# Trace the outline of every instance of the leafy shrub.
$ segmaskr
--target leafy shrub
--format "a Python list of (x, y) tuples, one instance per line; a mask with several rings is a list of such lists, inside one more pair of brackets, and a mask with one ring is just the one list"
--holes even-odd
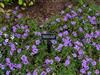
[(4, 6), (9, 4), (10, 5), (13, 3), (15, 3), (21, 6), (28, 7), (26, 6), (31, 6), (35, 4), (36, 0), (4, 0), (0, 1), (0, 6), (3, 7), (4, 7)]

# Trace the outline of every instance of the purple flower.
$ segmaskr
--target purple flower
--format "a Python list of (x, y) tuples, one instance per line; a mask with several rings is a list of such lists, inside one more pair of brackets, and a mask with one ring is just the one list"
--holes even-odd
[(72, 46), (72, 45), (71, 41), (69, 37), (66, 37), (66, 39), (64, 38), (62, 38), (62, 41), (65, 43), (63, 44), (66, 48), (66, 46)]
[(21, 53), (22, 49), (20, 48), (16, 51), (19, 53)]
[(40, 36), (41, 36), (41, 33), (39, 32), (35, 32), (35, 35)]
[(1, 36), (3, 32), (0, 31), (0, 36)]
[(28, 28), (24, 30), (26, 31), (24, 32), (27, 33), (31, 31), (29, 30), (27, 25), (27, 27), (26, 27), (25, 25), (25, 28)]
[(16, 15), (17, 11), (15, 10), (14, 9), (12, 13), (15, 15)]
[(57, 44), (57, 41), (55, 40), (51, 40), (51, 42), (53, 45)]
[(76, 40), (75, 45), (82, 46), (84, 45), (80, 42), (78, 41), (77, 41)]
[(28, 45), (24, 47), (27, 49), (25, 50), (27, 50), (31, 47)]
[(88, 18), (91, 24), (96, 24), (96, 17), (94, 15), (93, 17), (89, 16), (88, 16)]
[(37, 46), (38, 45), (41, 43), (40, 40), (36, 40), (35, 42)]
[(31, 75), (31, 73), (29, 72), (25, 75)]
[(51, 59), (46, 59), (45, 62), (47, 64), (53, 64), (53, 60)]
[(67, 59), (69, 60), (71, 58), (68, 54)]
[(25, 65), (29, 63), (27, 57), (24, 55), (22, 55), (21, 59), (23, 63), (24, 65), (25, 63)]
[(64, 21), (67, 21), (68, 19), (65, 15), (64, 17)]
[(12, 71), (7, 70), (6, 73), (6, 75), (10, 75), (10, 72)]
[(16, 26), (13, 26), (12, 28), (14, 33), (15, 32), (16, 32), (17, 29)]
[(2, 70), (5, 69), (5, 65), (2, 65), (0, 62), (0, 67)]
[(2, 30), (3, 32), (6, 31), (6, 30), (7, 29), (5, 25), (3, 28), (2, 26)]
[(95, 71), (95, 74), (99, 75), (100, 73), (100, 72), (97, 68)]
[(99, 50), (100, 50), (100, 44), (96, 44), (96, 49)]
[(82, 67), (88, 66), (87, 65), (87, 61), (86, 60), (82, 60)]
[(20, 38), (21, 38), (21, 34), (15, 33), (15, 37)]
[(83, 28), (81, 27), (79, 27), (79, 31), (82, 32), (83, 32)]
[(77, 37), (77, 33), (76, 32), (72, 32), (73, 36)]
[(76, 12), (72, 10), (71, 13), (73, 14), (71, 15), (72, 17), (73, 18), (77, 16), (77, 13)]
[(64, 31), (63, 34), (64, 35), (68, 35), (68, 31)]
[(79, 50), (81, 48), (77, 45), (75, 45), (74, 49)]
[(23, 39), (26, 39), (28, 37), (28, 33), (24, 33), (22, 36)]
[(71, 21), (72, 26), (73, 25), (76, 25), (76, 22), (75, 21)]
[(92, 62), (94, 60), (91, 58), (86, 58), (87, 63), (88, 62)]
[(21, 69), (22, 65), (23, 64), (16, 64), (16, 68), (19, 69)]
[(38, 69), (36, 69), (34, 70), (32, 75), (38, 75)]
[(70, 18), (69, 19), (73, 17), (68, 13), (66, 15), (66, 17)]
[(6, 58), (6, 63), (11, 63), (10, 60), (10, 58)]
[(11, 43), (10, 42), (11, 51), (15, 51), (16, 49), (15, 44)]
[(34, 46), (33, 44), (32, 49), (33, 54), (37, 54), (38, 52), (38, 50), (35, 44)]
[(68, 66), (70, 64), (70, 60), (68, 59), (67, 58), (64, 64), (66, 66)]
[(3, 45), (7, 45), (7, 41), (6, 43), (4, 40)]
[(50, 68), (46, 68), (46, 72), (48, 73), (53, 69)]
[(20, 19), (23, 15), (22, 13), (21, 13), (16, 16)]
[(67, 27), (66, 23), (63, 27), (63, 29), (66, 29)]
[(60, 62), (61, 58), (57, 56), (55, 57), (55, 61)]
[(63, 44), (59, 44), (56, 50), (59, 51), (61, 51), (63, 46)]
[(94, 67), (96, 65), (96, 61), (92, 61), (91, 63)]
[(48, 74), (44, 71), (43, 71), (39, 74), (42, 75), (46, 75)]
[(84, 69), (85, 70), (89, 70), (89, 66), (85, 66)]
[(85, 69), (80, 69), (80, 71), (83, 75), (84, 74), (86, 73)]
[(89, 71), (88, 70), (87, 75), (92, 75), (92, 73), (93, 72)]
[(14, 52), (15, 51), (11, 51), (10, 49), (10, 55), (12, 56)]
[(100, 31), (98, 30), (96, 30), (95, 33), (95, 37), (100, 37)]
[(8, 65), (11, 70), (15, 70), (15, 65), (12, 63), (11, 63)]
[(83, 50), (79, 50), (78, 53), (79, 55), (83, 55), (84, 53), (84, 51)]
[(62, 37), (63, 34), (61, 32), (57, 35), (60, 37)]
[(19, 6), (17, 6), (16, 5), (15, 10), (18, 10), (19, 8)]

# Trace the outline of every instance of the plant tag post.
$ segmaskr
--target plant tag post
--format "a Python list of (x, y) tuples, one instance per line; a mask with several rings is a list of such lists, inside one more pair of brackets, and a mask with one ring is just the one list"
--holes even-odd
[(42, 36), (41, 36), (43, 40), (47, 40), (47, 48), (48, 52), (51, 52), (51, 48), (52, 44), (50, 40), (55, 40), (56, 38), (55, 34), (52, 34), (48, 33), (46, 34), (42, 34)]

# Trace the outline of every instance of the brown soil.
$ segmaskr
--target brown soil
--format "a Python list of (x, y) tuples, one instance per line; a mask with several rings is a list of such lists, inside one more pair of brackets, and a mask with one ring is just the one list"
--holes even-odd
[(27, 15), (33, 18), (35, 18), (38, 22), (39, 24), (43, 24), (43, 23), (46, 19), (47, 18), (48, 18), (54, 15), (59, 13), (59, 12), (65, 8), (65, 4), (70, 2), (67, 1), (69, 0), (40, 0), (36, 3), (37, 4), (33, 6), (28, 9), (27, 10), (26, 16)]
[[(25, 9), (27, 10), (22, 11), (24, 10), (18, 10), (26, 16), (29, 17), (31, 17), (36, 20), (39, 25), (42, 25), (46, 19), (46, 18), (50, 18), (52, 16), (57, 14), (62, 10), (66, 8), (66, 5), (73, 4), (70, 0), (35, 0), (37, 1), (34, 6), (32, 6)], [(9, 8), (12, 9), (16, 6), (16, 2), (15, 5), (9, 6), (11, 7), (6, 7), (8, 10)], [(98, 0), (96, 2), (97, 6), (98, 5), (100, 4), (100, 1)]]
[(100, 0), (96, 0), (96, 4), (100, 6)]

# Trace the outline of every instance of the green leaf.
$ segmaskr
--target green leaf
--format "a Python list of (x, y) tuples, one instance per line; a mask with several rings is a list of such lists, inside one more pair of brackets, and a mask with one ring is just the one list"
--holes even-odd
[(29, 4), (29, 6), (32, 6), (33, 4), (32, 0)]
[(83, 1), (83, 0), (79, 0), (79, 2), (82, 6), (84, 2)]
[(0, 5), (3, 9), (4, 7), (4, 3), (0, 3)]
[(18, 4), (21, 5), (23, 4), (23, 0), (18, 0)]

